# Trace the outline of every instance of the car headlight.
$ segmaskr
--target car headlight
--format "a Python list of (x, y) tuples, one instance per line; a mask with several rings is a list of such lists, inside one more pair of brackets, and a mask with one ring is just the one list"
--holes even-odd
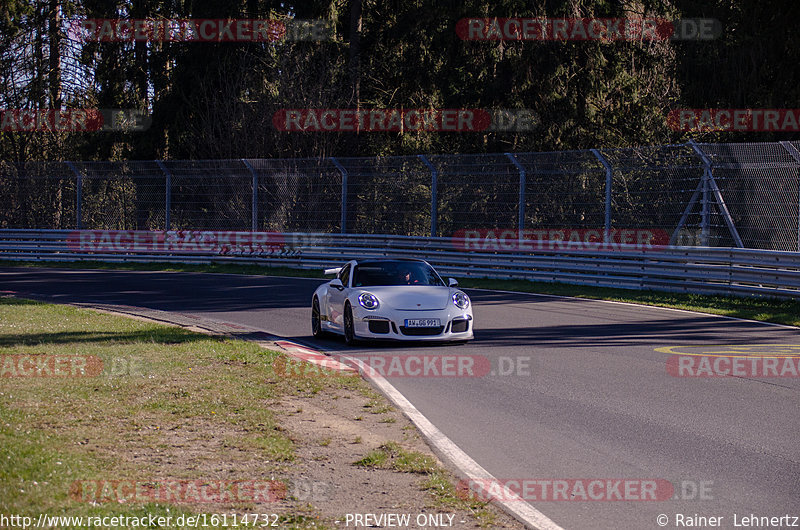
[(454, 293), (452, 297), (454, 305), (461, 309), (465, 309), (469, 307), (470, 302), (469, 297), (464, 293), (460, 291)]
[(376, 296), (370, 293), (361, 293), (358, 297), (359, 304), (366, 309), (371, 310), (377, 309), (379, 302)]

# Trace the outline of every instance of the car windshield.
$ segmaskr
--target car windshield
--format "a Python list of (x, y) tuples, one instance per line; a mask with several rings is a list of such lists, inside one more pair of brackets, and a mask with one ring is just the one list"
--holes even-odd
[(384, 262), (370, 262), (357, 265), (354, 270), (353, 287), (410, 285), (415, 286), (444, 286), (444, 283), (432, 267), (426, 263), (411, 261), (388, 261)]

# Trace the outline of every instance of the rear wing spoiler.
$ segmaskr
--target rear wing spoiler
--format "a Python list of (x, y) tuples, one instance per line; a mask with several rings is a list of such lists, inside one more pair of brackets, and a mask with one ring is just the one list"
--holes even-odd
[(324, 275), (336, 275), (341, 271), (342, 267), (338, 267), (336, 268), (325, 269), (324, 271)]

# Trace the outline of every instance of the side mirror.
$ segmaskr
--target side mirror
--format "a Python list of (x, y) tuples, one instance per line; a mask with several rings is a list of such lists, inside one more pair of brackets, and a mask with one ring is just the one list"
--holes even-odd
[(454, 287), (458, 286), (458, 284), (457, 280), (453, 278), (449, 278), (448, 281), (449, 288), (450, 287)]
[(334, 279), (330, 281), (330, 286), (338, 290), (343, 290), (344, 288), (343, 284), (339, 278)]

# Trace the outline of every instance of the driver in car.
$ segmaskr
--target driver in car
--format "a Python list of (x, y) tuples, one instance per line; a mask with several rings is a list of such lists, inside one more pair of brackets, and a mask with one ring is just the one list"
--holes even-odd
[(400, 270), (400, 280), (401, 284), (412, 285), (419, 284), (419, 280), (411, 269), (406, 268)]

